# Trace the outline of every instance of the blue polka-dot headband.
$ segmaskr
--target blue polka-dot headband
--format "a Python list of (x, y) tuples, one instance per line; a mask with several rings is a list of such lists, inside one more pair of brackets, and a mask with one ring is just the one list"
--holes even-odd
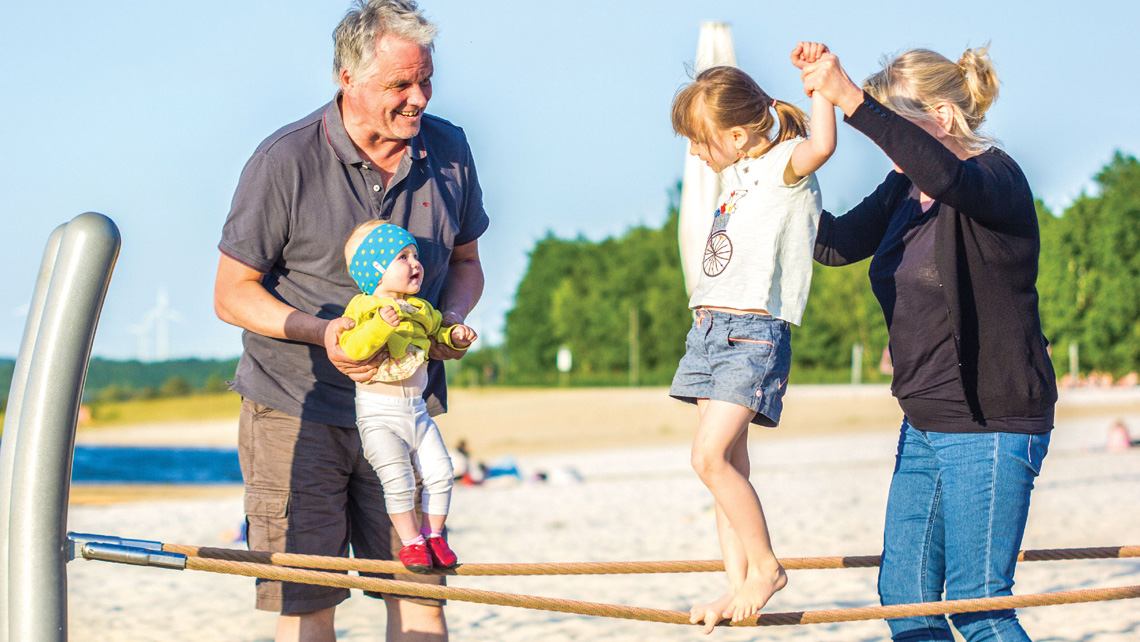
[(409, 244), (418, 248), (416, 240), (409, 232), (395, 225), (385, 223), (372, 230), (361, 242), (348, 267), (348, 271), (363, 293), (372, 294), (379, 285), (384, 272), (393, 259)]

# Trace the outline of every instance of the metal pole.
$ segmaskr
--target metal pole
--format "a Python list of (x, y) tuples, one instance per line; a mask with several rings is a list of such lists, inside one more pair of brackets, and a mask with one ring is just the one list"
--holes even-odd
[(851, 376), (851, 385), (857, 385), (861, 384), (862, 375), (863, 345), (860, 343), (855, 343), (852, 347)]
[(639, 313), (637, 307), (630, 307), (629, 334), (629, 386), (637, 386), (639, 382)]
[(32, 354), (19, 421), (20, 430), (12, 480), (9, 526), (9, 549), (8, 638), (15, 642), (61, 642), (67, 640), (67, 595), (65, 566), (67, 561), (66, 521), (76, 422), (94, 334), (120, 244), (120, 234), (112, 221), (101, 214), (85, 213), (68, 222), (62, 236)]
[(14, 369), (5, 416), (3, 436), (0, 440), (0, 642), (8, 642), (8, 591), (9, 566), (8, 562), (10, 497), (20, 418), (28, 373), (51, 277), (65, 226), (61, 225), (52, 232), (47, 242), (28, 311), (20, 350)]
[(1072, 386), (1075, 387), (1078, 385), (1079, 375), (1079, 346), (1077, 342), (1070, 342), (1069, 347), (1069, 370)]

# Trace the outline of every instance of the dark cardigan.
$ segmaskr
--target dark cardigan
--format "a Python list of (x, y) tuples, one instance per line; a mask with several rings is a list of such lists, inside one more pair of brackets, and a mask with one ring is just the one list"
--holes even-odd
[(1042, 415), (1051, 409), (1057, 398), (1055, 376), (1041, 328), (1036, 287), (1040, 238), (1032, 192), (1018, 164), (996, 147), (964, 161), (959, 159), (935, 138), (864, 93), (864, 101), (846, 121), (874, 141), (905, 173), (891, 172), (872, 194), (840, 218), (823, 211), (815, 249), (815, 261), (837, 267), (872, 257), (887, 230), (889, 220), (913, 185), (939, 202), (935, 233), (935, 255), (959, 358), (959, 372), (965, 396), (976, 419)]

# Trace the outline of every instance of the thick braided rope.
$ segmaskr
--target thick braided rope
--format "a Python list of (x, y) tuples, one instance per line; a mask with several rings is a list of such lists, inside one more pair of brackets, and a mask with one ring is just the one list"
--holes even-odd
[[(305, 569), (295, 569), (270, 565), (191, 557), (187, 559), (187, 569), (347, 588), (355, 588), (395, 594), (508, 606), (575, 614), (677, 624), (689, 624), (688, 614), (683, 612), (523, 595), (348, 575)], [(763, 614), (757, 617), (731, 624), (733, 626), (759, 626), (828, 623), (912, 616), (920, 616), (1135, 598), (1140, 597), (1140, 586), (1079, 590), (1050, 593), (859, 608)]]
[(223, 560), (214, 560), (192, 557), (187, 559), (187, 569), (347, 588), (363, 589), (391, 594), (463, 601), (493, 605), (518, 607), (574, 614), (680, 624), (688, 624), (688, 614), (674, 611), (532, 596), (394, 580), (346, 575), (338, 573)]
[[(464, 564), (451, 571), (439, 571), (435, 574), (445, 574), (479, 576), (496, 576), (672, 573), (723, 571), (723, 562), (716, 560), (693, 561), (545, 563)], [(195, 557), (327, 570), (350, 570), (381, 573), (407, 573), (403, 565), (396, 561), (373, 560), (265, 552), (171, 544), (163, 544), (164, 551)], [(1020, 552), (1018, 561), (1043, 561), (1128, 558), (1140, 557), (1140, 546), (1029, 550)], [(779, 560), (786, 570), (797, 570), (876, 567), (880, 561), (879, 556), (837, 556), (831, 557), (787, 558)]]

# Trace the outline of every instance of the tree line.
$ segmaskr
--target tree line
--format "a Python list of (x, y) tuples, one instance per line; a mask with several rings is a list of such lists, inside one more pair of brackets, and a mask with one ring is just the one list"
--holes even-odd
[[(116, 361), (96, 357), (91, 359), (84, 385), (83, 400), (88, 403), (111, 402), (130, 400), (188, 396), (197, 393), (213, 393), (226, 391), (236, 369), (238, 359), (219, 360), (185, 359), (156, 362), (143, 362), (135, 360)], [(5, 410), (16, 361), (9, 359), (0, 359), (0, 388), (3, 392), (0, 402), (0, 411)]]
[[(574, 364), (566, 377), (571, 384), (608, 385), (633, 383), (649, 385), (667, 385), (684, 348), (684, 339), (691, 323), (680, 265), (677, 235), (680, 184), (670, 191), (669, 212), (661, 228), (635, 227), (620, 236), (594, 242), (583, 238), (561, 239), (549, 234), (535, 245), (506, 321), (504, 345), (475, 352), (451, 367), (450, 378), (461, 383), (502, 383), (518, 385), (551, 385), (562, 380), (555, 366), (559, 348), (569, 349)], [(1140, 369), (1140, 162), (1118, 152), (1095, 177), (1095, 193), (1082, 195), (1057, 216), (1038, 201), (1042, 245), (1038, 286), (1043, 324), (1058, 375), (1070, 371), (1070, 344), (1078, 345), (1080, 372), (1097, 370), (1119, 376)], [(839, 382), (851, 379), (854, 345), (861, 346), (859, 372), (863, 381), (889, 380), (889, 371), (880, 369), (887, 333), (881, 310), (871, 291), (865, 262), (842, 268), (815, 267), (808, 306), (801, 326), (793, 329), (793, 378), (800, 382)]]

